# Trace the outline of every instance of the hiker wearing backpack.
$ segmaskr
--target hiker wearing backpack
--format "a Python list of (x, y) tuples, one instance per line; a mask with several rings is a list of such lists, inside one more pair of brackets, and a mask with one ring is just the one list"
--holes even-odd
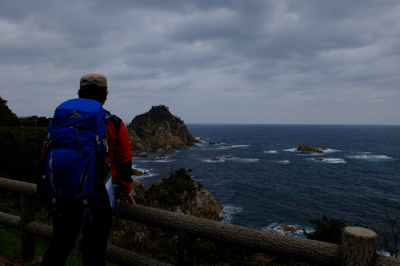
[[(76, 241), (78, 247), (82, 236), (83, 265), (106, 265), (105, 258), (105, 253), (112, 222), (112, 216), (117, 204), (116, 199), (119, 193), (121, 204), (127, 203), (136, 204), (130, 192), (132, 187), (131, 168), (132, 155), (127, 130), (122, 120), (106, 111), (102, 107), (107, 99), (108, 90), (106, 76), (98, 74), (87, 74), (80, 79), (79, 99), (74, 99), (64, 102), (57, 108), (52, 122), (48, 129), (42, 161), (43, 169), (41, 180), (38, 184), (38, 195), (49, 192), (52, 203), (51, 212), (53, 212), (53, 238), (44, 256), (42, 265), (64, 265)], [(76, 247), (75, 258), (78, 249)]]

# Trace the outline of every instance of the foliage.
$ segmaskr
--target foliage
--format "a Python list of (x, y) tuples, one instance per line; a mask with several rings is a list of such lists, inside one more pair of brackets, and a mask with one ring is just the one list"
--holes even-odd
[(24, 117), (19, 117), (10, 110), (7, 104), (8, 101), (0, 97), (0, 127), (45, 127), (49, 126), (50, 118), (34, 116)]
[[(0, 225), (0, 245), (1, 255), (11, 261), (19, 264), (25, 266), (37, 266), (41, 265), (42, 258), (48, 247), (49, 241), (39, 237), (35, 237), (35, 253), (37, 256), (35, 261), (21, 263), (21, 232), (17, 229), (13, 229), (3, 225)], [(65, 265), (68, 266), (75, 266), (82, 265), (82, 260), (81, 253), (78, 254), (76, 261), (73, 261), (73, 249), (69, 256)]]
[(9, 108), (7, 104), (7, 101), (0, 97), (0, 127), (15, 127), (19, 125), (19, 121), (17, 115), (12, 112)]
[(145, 197), (148, 200), (155, 200), (159, 202), (162, 208), (168, 208), (178, 206), (183, 206), (189, 202), (195, 197), (197, 193), (203, 186), (199, 183), (194, 181), (189, 174), (192, 170), (187, 171), (182, 168), (174, 172), (176, 173), (171, 172), (170, 176), (167, 178), (162, 178), (161, 183), (155, 184), (146, 192)]
[(46, 128), (0, 128), (0, 153), (0, 176), (3, 177), (28, 182), (35, 183), (39, 172), (40, 160), (43, 147), (43, 143), (46, 132)]
[(389, 252), (392, 257), (396, 258), (400, 258), (400, 224), (399, 217), (395, 216), (394, 218), (390, 217), (385, 208), (385, 211), (387, 219), (387, 224), (380, 229), (381, 232), (380, 247), (385, 249)]
[(249, 265), (249, 259), (255, 256), (255, 252), (238, 247), (232, 246), (232, 245), (215, 242), (203, 239), (198, 239), (196, 245), (196, 257), (198, 265), (224, 265), (222, 264), (231, 265)]
[(19, 126), (24, 127), (48, 127), (50, 123), (51, 119), (50, 118), (34, 116), (31, 116), (27, 117), (20, 117), (19, 120)]
[(112, 234), (112, 238), (110, 241), (112, 244), (158, 260), (173, 264), (176, 264), (177, 260), (177, 237), (175, 232), (173, 232), (142, 224), (128, 220), (121, 219)]
[[(48, 240), (35, 236), (35, 253), (37, 257), (36, 261), (21, 263), (21, 231), (17, 229), (11, 228), (0, 223), (0, 247), (1, 255), (11, 261), (24, 266), (32, 266), (41, 265), (41, 261), (46, 251), (49, 244)], [(20, 192), (13, 192), (2, 189), (0, 189), (0, 211), (19, 216), (20, 214)], [(43, 222), (49, 211), (40, 203), (36, 201), (35, 204), (35, 221), (39, 222)], [(82, 265), (82, 260), (81, 253), (78, 253), (77, 260), (73, 261), (73, 249), (70, 254), (65, 265), (70, 266)], [(115, 265), (115, 264), (107, 262), (107, 265)]]
[[(19, 118), (7, 107), (7, 101), (0, 97), (0, 176), (7, 178), (34, 183), (36, 182), (36, 178), (38, 175), (43, 143), (46, 132), (46, 128), (49, 123), (49, 118), (33, 116), (24, 118)], [(30, 126), (30, 128), (24, 127), (20, 127), (21, 125)]]
[(343, 221), (333, 218), (329, 219), (325, 214), (321, 219), (312, 220), (309, 222), (314, 224), (314, 232), (308, 233), (303, 230), (307, 238), (310, 239), (317, 240), (330, 243), (339, 244), (341, 243), (341, 237), (344, 229), (346, 225)]
[(275, 257), (269, 256), (265, 254), (261, 253), (257, 253), (253, 255), (251, 260), (249, 264), (251, 266), (262, 266), (269, 265), (274, 261)]

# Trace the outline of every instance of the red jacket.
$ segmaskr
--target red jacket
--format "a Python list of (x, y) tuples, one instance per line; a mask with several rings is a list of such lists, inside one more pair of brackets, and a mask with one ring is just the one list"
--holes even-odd
[(130, 193), (132, 186), (132, 158), (131, 147), (126, 127), (121, 119), (115, 116), (108, 120), (107, 128), (109, 149), (108, 155), (108, 159), (111, 164), (111, 173), (113, 178), (113, 182), (118, 184), (123, 195)]

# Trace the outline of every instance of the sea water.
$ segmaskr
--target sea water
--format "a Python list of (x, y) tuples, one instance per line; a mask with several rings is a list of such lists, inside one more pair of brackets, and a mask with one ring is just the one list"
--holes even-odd
[[(300, 230), (289, 234), (303, 236), (302, 228), (309, 232), (314, 226), (308, 221), (320, 218), (324, 215), (342, 220), (348, 225), (369, 225), (375, 232), (386, 223), (385, 209), (392, 218), (400, 216), (400, 126), (359, 126), (337, 125), (235, 125), (187, 124), (189, 131), (202, 142), (188, 150), (180, 149), (175, 153), (165, 153), (166, 157), (161, 159), (143, 158), (133, 158), (133, 164), (135, 168), (146, 172), (150, 175), (137, 178), (148, 187), (178, 168), (192, 169), (191, 175), (197, 181), (203, 184), (203, 188), (211, 193), (224, 208), (223, 221), (229, 223), (272, 232), (285, 233), (280, 229), (280, 225), (290, 225)], [(304, 153), (295, 151), (302, 141), (312, 147), (327, 149), (322, 153)], [(211, 157), (219, 158), (214, 162)], [(157, 152), (149, 151), (150, 155)]]

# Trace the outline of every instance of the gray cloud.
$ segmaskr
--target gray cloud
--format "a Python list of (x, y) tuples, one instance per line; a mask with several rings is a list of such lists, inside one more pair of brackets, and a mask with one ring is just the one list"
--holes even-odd
[(319, 1), (315, 0), (297, 1), (238, 1), (107, 1), (29, 2), (16, 0), (3, 3), (0, 12), (0, 95), (9, 101), (10, 108), (18, 115), (35, 115), (51, 116), (56, 106), (63, 101), (76, 96), (80, 77), (87, 73), (97, 72), (105, 74), (109, 78), (110, 96), (105, 107), (129, 122), (135, 115), (148, 111), (152, 105), (166, 104), (174, 114), (182, 117), (188, 123), (290, 123), (399, 124), (400, 45), (399, 18), (400, 4), (396, 1)]

